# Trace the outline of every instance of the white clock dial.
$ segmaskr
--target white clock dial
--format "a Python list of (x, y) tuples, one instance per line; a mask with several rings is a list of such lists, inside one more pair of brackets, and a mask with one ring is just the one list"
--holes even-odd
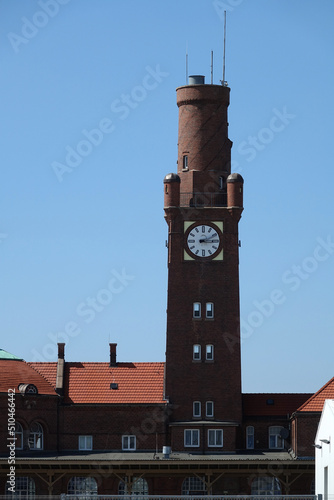
[(190, 229), (187, 235), (187, 244), (188, 250), (194, 255), (203, 258), (207, 258), (212, 256), (218, 251), (220, 244), (220, 237), (217, 230), (213, 227), (205, 224), (197, 225)]

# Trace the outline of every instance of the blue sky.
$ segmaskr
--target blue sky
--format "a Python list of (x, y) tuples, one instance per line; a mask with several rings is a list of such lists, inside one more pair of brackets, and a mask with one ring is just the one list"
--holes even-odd
[(167, 271), (165, 242), (168, 230), (163, 217), (163, 177), (176, 170), (178, 114), (175, 89), (185, 83), (185, 52), (188, 45), (190, 74), (204, 74), (210, 83), (210, 57), (214, 51), (214, 83), (219, 84), (222, 77), (223, 11), (227, 12), (226, 78), (231, 89), (229, 116), (233, 170), (241, 173), (245, 181), (244, 213), (240, 225), (240, 267), (243, 385), (244, 392), (315, 392), (334, 375), (332, 368), (334, 310), (333, 303), (334, 236), (333, 223), (333, 91), (334, 3), (330, 0), (171, 0), (167, 2), (148, 0), (0, 0), (1, 105), (0, 262), (1, 347), (27, 360), (56, 361), (56, 341), (66, 341), (67, 361), (109, 361), (109, 342), (118, 342), (118, 361), (164, 361), (165, 344)]

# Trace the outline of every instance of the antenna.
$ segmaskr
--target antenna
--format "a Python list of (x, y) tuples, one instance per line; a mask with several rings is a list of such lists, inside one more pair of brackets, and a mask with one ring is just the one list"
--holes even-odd
[(186, 44), (186, 85), (188, 85), (188, 41)]
[(222, 85), (225, 86), (225, 58), (226, 40), (226, 11), (224, 11), (224, 36), (223, 53), (223, 76)]
[(211, 49), (211, 86), (213, 83), (213, 52)]

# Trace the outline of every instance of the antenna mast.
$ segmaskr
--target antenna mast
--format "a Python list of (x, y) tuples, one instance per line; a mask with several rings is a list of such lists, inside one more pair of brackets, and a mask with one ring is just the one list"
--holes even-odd
[(186, 85), (188, 85), (188, 43), (187, 41), (186, 48)]
[(211, 50), (211, 86), (213, 83), (213, 50)]
[(224, 36), (223, 53), (223, 76), (222, 85), (225, 86), (225, 58), (226, 40), (226, 11), (224, 11)]

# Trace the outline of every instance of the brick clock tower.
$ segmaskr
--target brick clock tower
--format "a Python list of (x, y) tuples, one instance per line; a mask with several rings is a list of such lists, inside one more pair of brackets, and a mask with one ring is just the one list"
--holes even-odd
[(168, 225), (168, 290), (166, 364), (165, 373), (165, 396), (170, 406), (169, 429), (169, 444), (174, 452), (181, 450), (196, 453), (233, 452), (238, 447), (237, 438), (242, 418), (238, 252), (239, 248), (238, 225), (243, 208), (243, 178), (238, 174), (230, 174), (232, 142), (228, 139), (228, 111), (230, 88), (222, 85), (205, 85), (203, 76), (191, 76), (188, 85), (177, 88), (177, 103), (179, 110), (178, 156), (178, 172), (166, 175), (164, 182), (164, 204), (165, 218)]

